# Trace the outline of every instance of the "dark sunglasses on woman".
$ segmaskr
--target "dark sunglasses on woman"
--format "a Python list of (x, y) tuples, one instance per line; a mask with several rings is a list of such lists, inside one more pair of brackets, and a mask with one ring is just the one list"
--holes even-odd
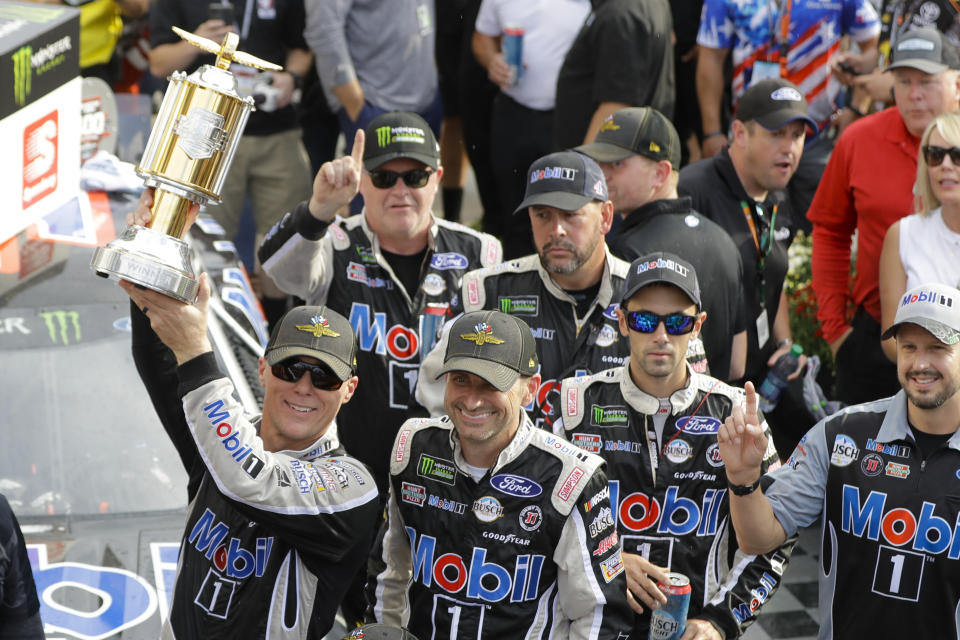
[(931, 167), (935, 167), (941, 165), (948, 154), (953, 165), (960, 167), (960, 148), (956, 147), (952, 147), (946, 148), (933, 145), (926, 145), (922, 149), (927, 165)]

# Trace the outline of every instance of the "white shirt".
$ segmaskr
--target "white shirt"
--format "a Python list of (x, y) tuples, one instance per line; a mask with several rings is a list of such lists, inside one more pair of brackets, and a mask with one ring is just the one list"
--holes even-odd
[(560, 68), (568, 51), (591, 9), (589, 0), (483, 0), (477, 18), (475, 28), (481, 34), (496, 38), (508, 27), (519, 27), (524, 29), (522, 52), (524, 69), (518, 83), (503, 92), (517, 102), (531, 109), (549, 110), (554, 108), (557, 80)]
[(941, 208), (931, 211), (928, 215), (912, 214), (902, 219), (900, 223), (899, 244), (900, 259), (907, 277), (906, 290), (928, 283), (944, 284), (953, 287), (960, 287), (960, 234), (949, 229), (943, 221)]

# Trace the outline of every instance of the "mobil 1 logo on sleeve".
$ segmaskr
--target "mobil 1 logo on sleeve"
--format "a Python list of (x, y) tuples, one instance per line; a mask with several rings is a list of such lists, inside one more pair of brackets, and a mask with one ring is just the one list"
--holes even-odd
[(853, 439), (846, 435), (842, 434), (838, 434), (835, 438), (830, 459), (833, 466), (842, 467), (846, 467), (855, 461), (859, 456), (859, 451)]

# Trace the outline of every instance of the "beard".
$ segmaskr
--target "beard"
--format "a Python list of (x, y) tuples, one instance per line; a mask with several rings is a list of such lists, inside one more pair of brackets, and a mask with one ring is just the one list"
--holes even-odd
[[(588, 247), (579, 248), (574, 244), (566, 240), (561, 239), (546, 243), (538, 252), (539, 257), (542, 267), (549, 273), (564, 275), (574, 273), (584, 265), (593, 254), (602, 235), (592, 240)], [(550, 249), (558, 247), (570, 252), (572, 256), (564, 262), (552, 260), (547, 256)]]
[(936, 409), (940, 407), (960, 390), (960, 384), (956, 383), (949, 385), (937, 393), (930, 395), (919, 394), (909, 389), (907, 385), (905, 384), (906, 380), (914, 376), (934, 376), (943, 379), (939, 372), (932, 370), (920, 370), (918, 371), (908, 371), (905, 375), (905, 380), (901, 380), (901, 384), (910, 402), (919, 409), (930, 410)]

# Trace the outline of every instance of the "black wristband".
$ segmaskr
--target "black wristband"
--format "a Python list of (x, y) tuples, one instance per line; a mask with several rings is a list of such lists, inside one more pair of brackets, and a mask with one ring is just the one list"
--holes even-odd
[(733, 495), (740, 496), (746, 496), (751, 494), (759, 488), (761, 480), (760, 481), (761, 476), (759, 476), (751, 485), (739, 485), (733, 484), (728, 481), (728, 488)]
[(295, 85), (295, 89), (303, 89), (303, 77), (299, 73), (287, 70), (287, 72), (292, 76)]

